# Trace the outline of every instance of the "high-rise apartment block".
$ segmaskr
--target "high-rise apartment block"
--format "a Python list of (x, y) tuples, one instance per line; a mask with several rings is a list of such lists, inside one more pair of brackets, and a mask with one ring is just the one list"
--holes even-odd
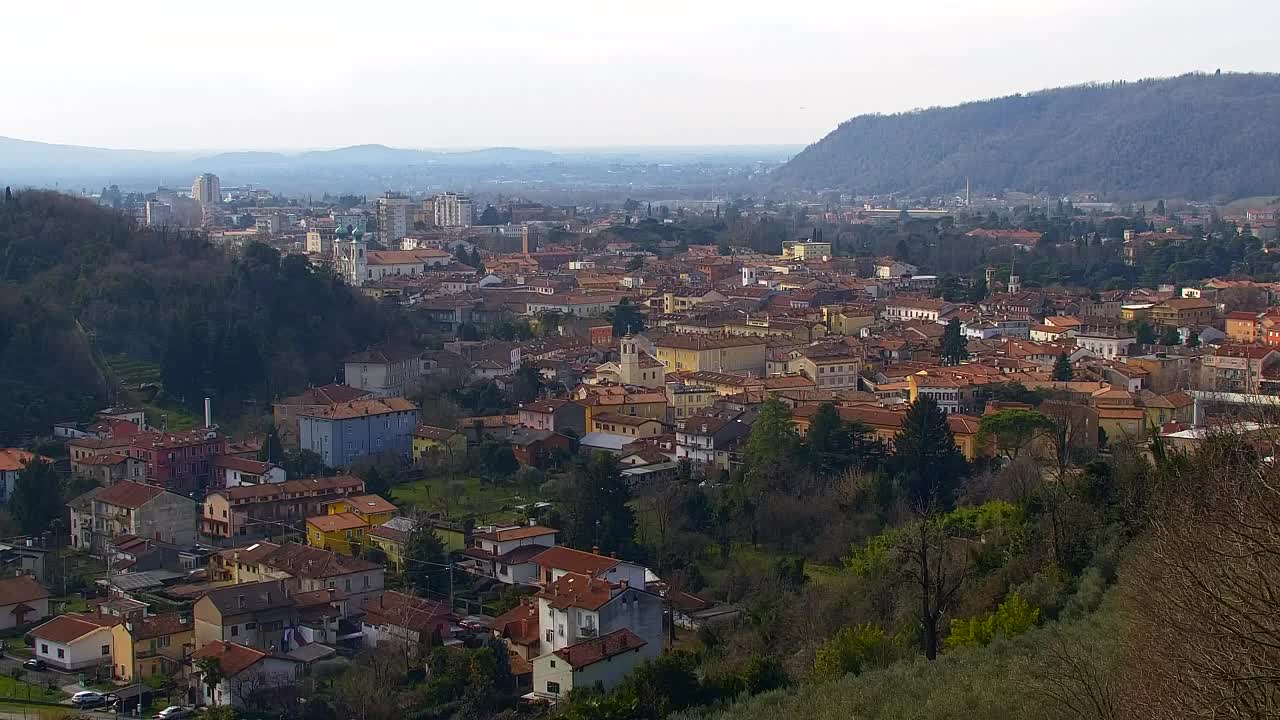
[(472, 223), (472, 202), (468, 196), (450, 192), (437, 195), (434, 199), (433, 206), (436, 226), (444, 228), (453, 227), (470, 227)]
[(408, 235), (412, 227), (414, 209), (412, 201), (408, 198), (397, 193), (387, 193), (377, 200), (377, 215), (379, 238), (382, 242), (395, 245), (401, 239)]
[(221, 203), (222, 198), (220, 180), (218, 176), (210, 173), (205, 173), (196, 177), (192, 186), (192, 198), (202, 205), (215, 205)]

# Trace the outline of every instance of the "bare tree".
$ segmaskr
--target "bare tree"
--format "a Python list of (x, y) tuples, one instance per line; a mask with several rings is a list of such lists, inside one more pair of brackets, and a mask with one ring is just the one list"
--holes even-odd
[(1128, 599), (1135, 611), (1127, 638), (1128, 696), (1127, 718), (1268, 718), (1280, 716), (1280, 614), (1276, 609), (1280, 594), (1280, 469), (1262, 458), (1239, 436), (1225, 435), (1209, 438), (1193, 458), (1164, 462), (1158, 477), (1150, 537), (1127, 577)]

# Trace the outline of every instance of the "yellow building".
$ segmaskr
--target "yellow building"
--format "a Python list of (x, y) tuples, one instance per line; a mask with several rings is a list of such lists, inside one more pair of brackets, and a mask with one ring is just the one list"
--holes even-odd
[(186, 616), (175, 612), (130, 618), (112, 628), (112, 639), (113, 679), (131, 683), (140, 681), (148, 677), (161, 674), (175, 677), (184, 673), (184, 660), (195, 648), (194, 630), (191, 620)]
[(329, 515), (349, 513), (357, 515), (368, 525), (381, 525), (396, 515), (398, 508), (393, 504), (378, 495), (362, 495), (341, 498), (329, 504), (327, 509)]
[(594, 386), (582, 385), (575, 392), (575, 400), (585, 407), (584, 426), (588, 429), (591, 425), (593, 416), (608, 413), (613, 413), (661, 420), (665, 419), (667, 411), (667, 397), (664, 391), (656, 390), (641, 392), (630, 392), (620, 386)]
[[(388, 567), (397, 571), (401, 569), (405, 552), (414, 524), (412, 519), (404, 517), (396, 517), (381, 525), (370, 528), (367, 533), (367, 544), (380, 549), (386, 557)], [(467, 547), (465, 529), (460, 525), (439, 520), (429, 520), (433, 532), (441, 542), (446, 552), (460, 552)]]
[(398, 507), (377, 495), (363, 495), (341, 498), (327, 505), (327, 515), (307, 518), (307, 541), (309, 545), (348, 555), (355, 555), (354, 548), (365, 546), (367, 533), (371, 527), (381, 525), (395, 516)]
[(412, 458), (416, 463), (425, 457), (438, 455), (448, 458), (462, 458), (466, 452), (466, 437), (461, 433), (450, 429), (427, 425), (420, 425), (414, 433), (412, 444)]
[(702, 386), (667, 383), (666, 391), (671, 414), (668, 421), (678, 421), (695, 415), (712, 406), (719, 397), (719, 393), (714, 388)]
[(783, 258), (799, 260), (821, 260), (832, 257), (832, 244), (827, 242), (803, 240), (801, 241), (785, 241), (783, 245)]
[(354, 555), (353, 547), (363, 547), (369, 526), (362, 518), (354, 513), (339, 513), (312, 517), (306, 520), (308, 545), (347, 555)]
[(763, 376), (766, 364), (766, 342), (764, 338), (745, 336), (714, 336), (691, 334), (668, 334), (654, 341), (655, 356), (666, 368), (666, 372), (697, 371), (730, 372), (749, 372)]

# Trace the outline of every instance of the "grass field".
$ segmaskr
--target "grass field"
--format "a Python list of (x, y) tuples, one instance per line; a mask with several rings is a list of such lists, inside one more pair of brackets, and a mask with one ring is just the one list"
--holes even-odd
[(411, 506), (421, 512), (438, 512), (448, 518), (459, 519), (470, 516), (483, 523), (502, 523), (514, 521), (519, 515), (514, 506), (535, 502), (540, 499), (538, 487), (521, 487), (514, 484), (495, 484), (483, 482), (477, 477), (461, 476), (451, 481), (443, 477), (430, 478), (396, 486), (391, 489), (391, 501), (401, 506)]
[[(717, 584), (726, 574), (747, 569), (757, 572), (764, 572), (772, 567), (786, 555), (743, 543), (734, 543), (729, 560), (720, 561), (718, 545), (709, 545), (704, 553), (705, 564), (701, 565), (710, 584)], [(806, 562), (804, 570), (809, 582), (819, 586), (842, 582), (849, 577), (838, 567), (810, 562)]]
[(39, 705), (31, 705), (19, 703), (6, 703), (0, 702), (0, 712), (9, 717), (24, 717), (33, 720), (62, 720), (75, 717), (79, 714), (71, 707), (62, 708)]
[(0, 697), (16, 699), (28, 699), (49, 702), (59, 702), (68, 696), (60, 690), (49, 690), (46, 686), (19, 681), (7, 675), (0, 675)]
[(152, 394), (138, 389), (143, 384), (159, 384), (161, 379), (161, 371), (158, 364), (130, 359), (121, 355), (107, 357), (106, 363), (113, 379), (124, 387), (130, 405), (143, 408), (146, 412), (148, 424), (171, 431), (187, 430), (198, 426), (200, 419), (185, 409), (169, 403), (157, 404), (148, 401)]

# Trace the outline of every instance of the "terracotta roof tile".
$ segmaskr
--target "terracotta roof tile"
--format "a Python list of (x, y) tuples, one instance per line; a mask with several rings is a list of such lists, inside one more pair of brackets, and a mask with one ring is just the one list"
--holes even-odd
[(610, 657), (641, 648), (648, 643), (630, 630), (623, 628), (599, 637), (572, 645), (555, 651), (555, 655), (562, 659), (575, 669), (585, 667)]
[(263, 652), (246, 646), (219, 640), (215, 640), (206, 644), (194, 652), (191, 657), (196, 661), (211, 657), (218, 659), (220, 669), (225, 677), (232, 677), (247, 669), (268, 655)]

